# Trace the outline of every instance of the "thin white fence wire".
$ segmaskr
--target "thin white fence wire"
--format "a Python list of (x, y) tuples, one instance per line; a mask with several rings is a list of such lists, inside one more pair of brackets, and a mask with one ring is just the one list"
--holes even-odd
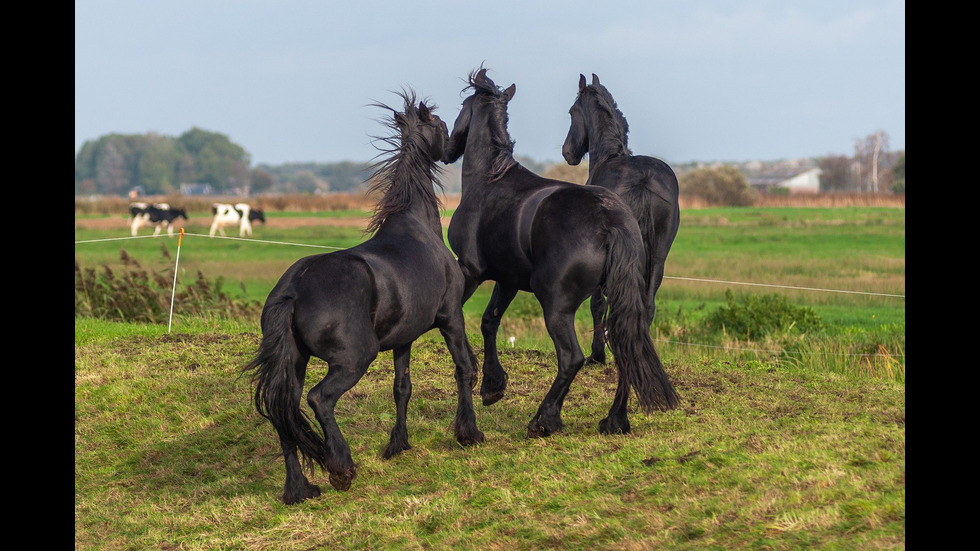
[[(670, 279), (720, 284), (738, 285), (823, 292), (899, 298), (906, 298), (904, 294), (894, 294), (832, 289), (733, 281), (682, 277), (665, 275), (663, 279)], [(224, 236), (214, 236), (203, 234), (185, 233), (181, 229), (181, 236), (185, 235), (213, 239), (233, 240), (254, 243), (320, 248), (339, 250), (346, 249), (341, 247), (290, 242), (263, 240), (251, 238), (240, 238)], [(721, 346), (665, 340), (658, 340), (667, 344), (705, 348), (726, 349), (741, 352), (749, 352), (775, 354), (789, 354), (789, 352), (763, 349)], [(77, 244), (146, 238), (175, 237), (170, 235), (150, 235), (148, 236), (137, 236), (74, 241)], [(868, 357), (882, 357), (887, 355), (877, 354), (844, 354), (845, 356)], [(171, 318), (176, 285), (176, 266), (175, 268), (174, 289), (172, 293), (171, 312)], [(178, 239), (177, 261), (179, 261), (180, 239)], [(840, 355), (829, 351), (826, 355)], [(168, 333), (170, 328), (168, 324)]]
[[(239, 238), (224, 236), (211, 236), (206, 234), (184, 233), (182, 231), (182, 235), (198, 237), (203, 237), (211, 239), (236, 240), (254, 243), (261, 243), (294, 246), (322, 248), (340, 250), (345, 249), (343, 247), (298, 243), (263, 240), (250, 238)], [(108, 238), (76, 241), (73, 243), (78, 244), (125, 240), (151, 238), (176, 237), (169, 235), (147, 235), (145, 236), (138, 236), (114, 238)]]
[(782, 285), (732, 281), (704, 279), (696, 278), (680, 277), (664, 276), (665, 279), (674, 279), (679, 280), (718, 283), (737, 285), (755, 286), (775, 288), (814, 291), (851, 294), (888, 297), (905, 298), (905, 294), (892, 294), (845, 290), (805, 287)]

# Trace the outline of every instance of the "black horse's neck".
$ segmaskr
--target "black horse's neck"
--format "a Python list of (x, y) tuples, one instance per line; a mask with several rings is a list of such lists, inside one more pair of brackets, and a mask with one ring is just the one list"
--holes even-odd
[[(494, 109), (477, 109), (470, 126), (466, 141), (466, 152), (463, 159), (462, 176), (464, 188), (463, 193), (467, 184), (475, 182), (490, 183), (500, 179), (516, 162), (513, 156), (513, 143), (506, 129), (506, 110), (503, 111), (503, 122), (501, 123), (499, 112)], [(482, 98), (474, 97), (477, 101)]]
[(442, 233), (439, 215), (440, 201), (435, 191), (436, 186), (441, 186), (436, 173), (437, 167), (431, 163), (423, 170), (409, 159), (399, 158), (391, 167), (391, 174), (381, 175), (390, 178), (387, 184), (387, 190), (376, 205), (374, 213), (365, 231), (369, 233), (377, 231), (387, 222), (398, 216), (408, 215), (421, 218), (428, 227), (441, 237)]
[(488, 184), (500, 179), (510, 168), (517, 164), (513, 156), (514, 143), (507, 130), (508, 119), (507, 106), (515, 91), (514, 84), (505, 90), (497, 87), (486, 75), (486, 70), (471, 73), (468, 86), (475, 91), (464, 103), (464, 107), (450, 137), (449, 157), (457, 156), (459, 150), (456, 140), (465, 140), (462, 174), (463, 196), (477, 184)]

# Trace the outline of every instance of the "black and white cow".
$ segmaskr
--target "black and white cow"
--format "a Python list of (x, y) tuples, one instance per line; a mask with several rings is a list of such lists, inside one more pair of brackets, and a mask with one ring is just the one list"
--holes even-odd
[(240, 237), (248, 236), (252, 236), (252, 222), (255, 221), (265, 222), (264, 214), (262, 210), (254, 209), (249, 205), (244, 203), (235, 204), (215, 203), (212, 208), (213, 220), (210, 228), (209, 235), (214, 236), (216, 232), (220, 232), (221, 236), (225, 236), (224, 226), (238, 226), (240, 231)]
[(131, 203), (130, 208), (131, 215), (130, 220), (131, 230), (132, 236), (137, 236), (139, 227), (148, 226), (155, 226), (154, 236), (159, 234), (165, 226), (169, 235), (173, 236), (173, 224), (176, 219), (181, 217), (187, 220), (187, 216), (185, 210), (172, 208), (168, 203), (156, 203), (152, 204), (140, 203)]

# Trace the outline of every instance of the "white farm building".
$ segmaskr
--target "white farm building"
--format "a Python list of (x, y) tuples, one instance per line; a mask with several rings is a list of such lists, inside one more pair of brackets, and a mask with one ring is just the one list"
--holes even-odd
[(808, 168), (779, 168), (754, 174), (748, 177), (749, 184), (755, 189), (761, 192), (767, 192), (771, 190), (782, 188), (786, 189), (791, 193), (816, 193), (820, 191), (820, 179), (821, 169), (814, 167)]

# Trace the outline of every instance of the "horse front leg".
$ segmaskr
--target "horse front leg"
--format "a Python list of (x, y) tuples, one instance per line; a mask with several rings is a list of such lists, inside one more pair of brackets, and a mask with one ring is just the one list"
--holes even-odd
[(508, 377), (499, 360), (496, 343), (497, 336), (502, 316), (517, 293), (517, 289), (496, 283), (481, 322), (481, 330), (484, 341), (484, 348), (483, 377), (481, 388), (481, 395), (484, 405), (488, 406), (494, 404), (503, 397)]
[(407, 407), (412, 391), (412, 386), (409, 369), (412, 343), (405, 346), (393, 349), (394, 369), (395, 373), (393, 391), (396, 408), (396, 421), (391, 433), (389, 442), (382, 454), (384, 458), (388, 459), (406, 450), (411, 449), (408, 439), (407, 428)]

